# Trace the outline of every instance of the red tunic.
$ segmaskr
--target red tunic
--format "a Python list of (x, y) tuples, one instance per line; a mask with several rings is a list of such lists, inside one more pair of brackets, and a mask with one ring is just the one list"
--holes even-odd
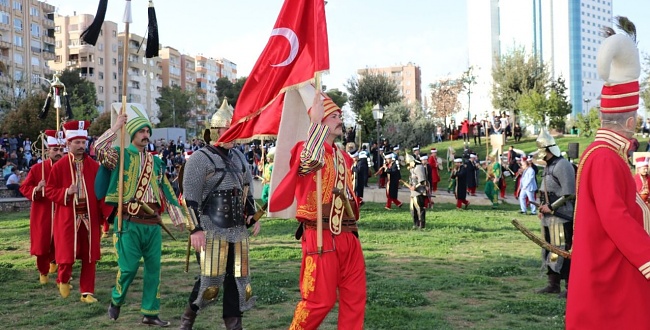
[(642, 177), (641, 174), (636, 174), (634, 177), (635, 182), (636, 186), (636, 191), (641, 195), (642, 199), (647, 202), (648, 197), (649, 193), (649, 185), (650, 181), (648, 176), (647, 175)]
[(30, 252), (31, 255), (49, 255), (53, 237), (53, 225), (54, 203), (43, 195), (44, 189), (36, 193), (35, 189), (41, 180), (47, 180), (52, 168), (52, 161), (49, 159), (41, 163), (36, 164), (32, 166), (24, 182), (20, 187), (21, 194), (32, 201), (30, 211), (30, 239), (31, 243)]
[(436, 183), (440, 181), (440, 177), (438, 171), (438, 166), (437, 157), (433, 156), (428, 157), (428, 162), (431, 167), (431, 171), (432, 183)]
[(90, 222), (90, 237), (89, 241), (90, 251), (77, 251), (75, 256), (75, 243), (76, 231), (74, 218), (75, 214), (72, 195), (68, 197), (67, 190), (73, 182), (73, 177), (75, 172), (72, 155), (68, 154), (55, 163), (51, 171), (46, 188), (46, 196), (56, 204), (54, 224), (54, 234), (56, 249), (56, 262), (64, 264), (71, 264), (84, 253), (89, 253), (85, 257), (90, 261), (96, 261), (100, 259), (100, 246), (101, 216), (101, 203), (97, 199), (94, 189), (95, 179), (100, 164), (87, 156), (84, 157), (83, 166), (83, 174), (86, 190), (86, 199), (88, 207)]
[(650, 294), (650, 242), (650, 212), (636, 192), (635, 183), (625, 159), (630, 143), (627, 139), (609, 130), (599, 129), (595, 140), (585, 151), (577, 183), (577, 197), (574, 227), (573, 248), (566, 314), (566, 329), (648, 329), (650, 325), (650, 314), (647, 307)]

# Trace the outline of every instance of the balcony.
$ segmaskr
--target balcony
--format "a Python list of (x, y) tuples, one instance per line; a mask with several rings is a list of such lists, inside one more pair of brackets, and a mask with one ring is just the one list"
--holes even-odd
[(44, 59), (49, 60), (54, 60), (55, 58), (55, 54), (51, 52), (45, 51), (43, 51), (42, 54)]
[(42, 41), (46, 43), (54, 45), (55, 43), (55, 38), (53, 37), (51, 37), (47, 35), (43, 35), (43, 37)]
[(10, 42), (4, 40), (0, 40), (0, 49), (10, 49), (12, 45)]

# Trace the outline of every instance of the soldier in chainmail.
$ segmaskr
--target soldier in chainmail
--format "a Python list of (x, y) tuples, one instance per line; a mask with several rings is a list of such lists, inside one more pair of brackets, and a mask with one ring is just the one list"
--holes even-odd
[[(198, 223), (188, 223), (191, 233), (191, 244), (195, 248), (202, 271), (190, 295), (189, 303), (181, 319), (181, 329), (192, 329), (197, 313), (211, 303), (217, 301), (219, 290), (223, 285), (223, 318), (227, 329), (242, 329), (242, 313), (252, 308), (255, 301), (250, 284), (249, 251), (249, 233), (247, 228), (254, 225), (253, 235), (259, 233), (259, 223), (251, 222), (255, 209), (251, 186), (252, 176), (245, 157), (232, 143), (218, 145), (209, 145), (193, 153), (185, 164), (183, 182), (183, 193), (187, 205), (197, 215)], [(232, 114), (229, 108), (222, 106), (211, 119), (211, 126), (218, 135), (222, 134), (230, 125)], [(216, 140), (214, 132), (211, 137)]]
[(410, 199), (410, 210), (413, 220), (413, 229), (424, 229), (425, 225), (426, 207), (425, 202), (427, 198), (427, 176), (424, 167), (419, 159), (407, 154), (406, 159), (410, 173), (409, 179)]
[[(575, 167), (561, 156), (560, 150), (552, 136), (546, 131), (542, 131), (537, 140), (540, 156), (545, 160), (546, 164), (540, 188), (541, 202), (539, 213), (544, 239), (549, 243), (561, 249), (568, 251), (572, 248), (574, 201), (576, 186)], [(566, 259), (550, 251), (542, 250), (543, 265), (548, 277), (548, 286), (537, 291), (537, 293), (559, 293), (559, 297), (566, 298), (567, 291), (561, 292), (560, 283), (564, 278), (567, 290), (570, 265), (570, 259)]]

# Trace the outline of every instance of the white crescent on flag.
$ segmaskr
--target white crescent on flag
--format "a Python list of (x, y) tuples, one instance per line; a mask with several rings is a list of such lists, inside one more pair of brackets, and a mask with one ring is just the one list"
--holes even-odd
[(271, 37), (276, 36), (281, 36), (287, 39), (290, 45), (290, 52), (287, 58), (282, 62), (275, 64), (270, 65), (273, 67), (279, 67), (286, 66), (292, 63), (296, 57), (298, 53), (300, 43), (298, 38), (295, 32), (288, 28), (274, 28), (271, 33)]

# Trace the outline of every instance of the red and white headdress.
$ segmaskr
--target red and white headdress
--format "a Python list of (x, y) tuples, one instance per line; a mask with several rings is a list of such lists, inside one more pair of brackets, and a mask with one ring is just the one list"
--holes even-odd
[(65, 142), (64, 135), (63, 131), (49, 130), (44, 131), (46, 138), (46, 145), (49, 147), (56, 147), (65, 145)]
[(644, 157), (639, 157), (635, 159), (635, 165), (637, 168), (642, 167), (646, 167), (649, 165), (648, 158)]
[(75, 139), (87, 139), (88, 135), (88, 130), (91, 122), (86, 120), (80, 121), (76, 120), (66, 122), (63, 126), (65, 133), (66, 141), (71, 141)]

